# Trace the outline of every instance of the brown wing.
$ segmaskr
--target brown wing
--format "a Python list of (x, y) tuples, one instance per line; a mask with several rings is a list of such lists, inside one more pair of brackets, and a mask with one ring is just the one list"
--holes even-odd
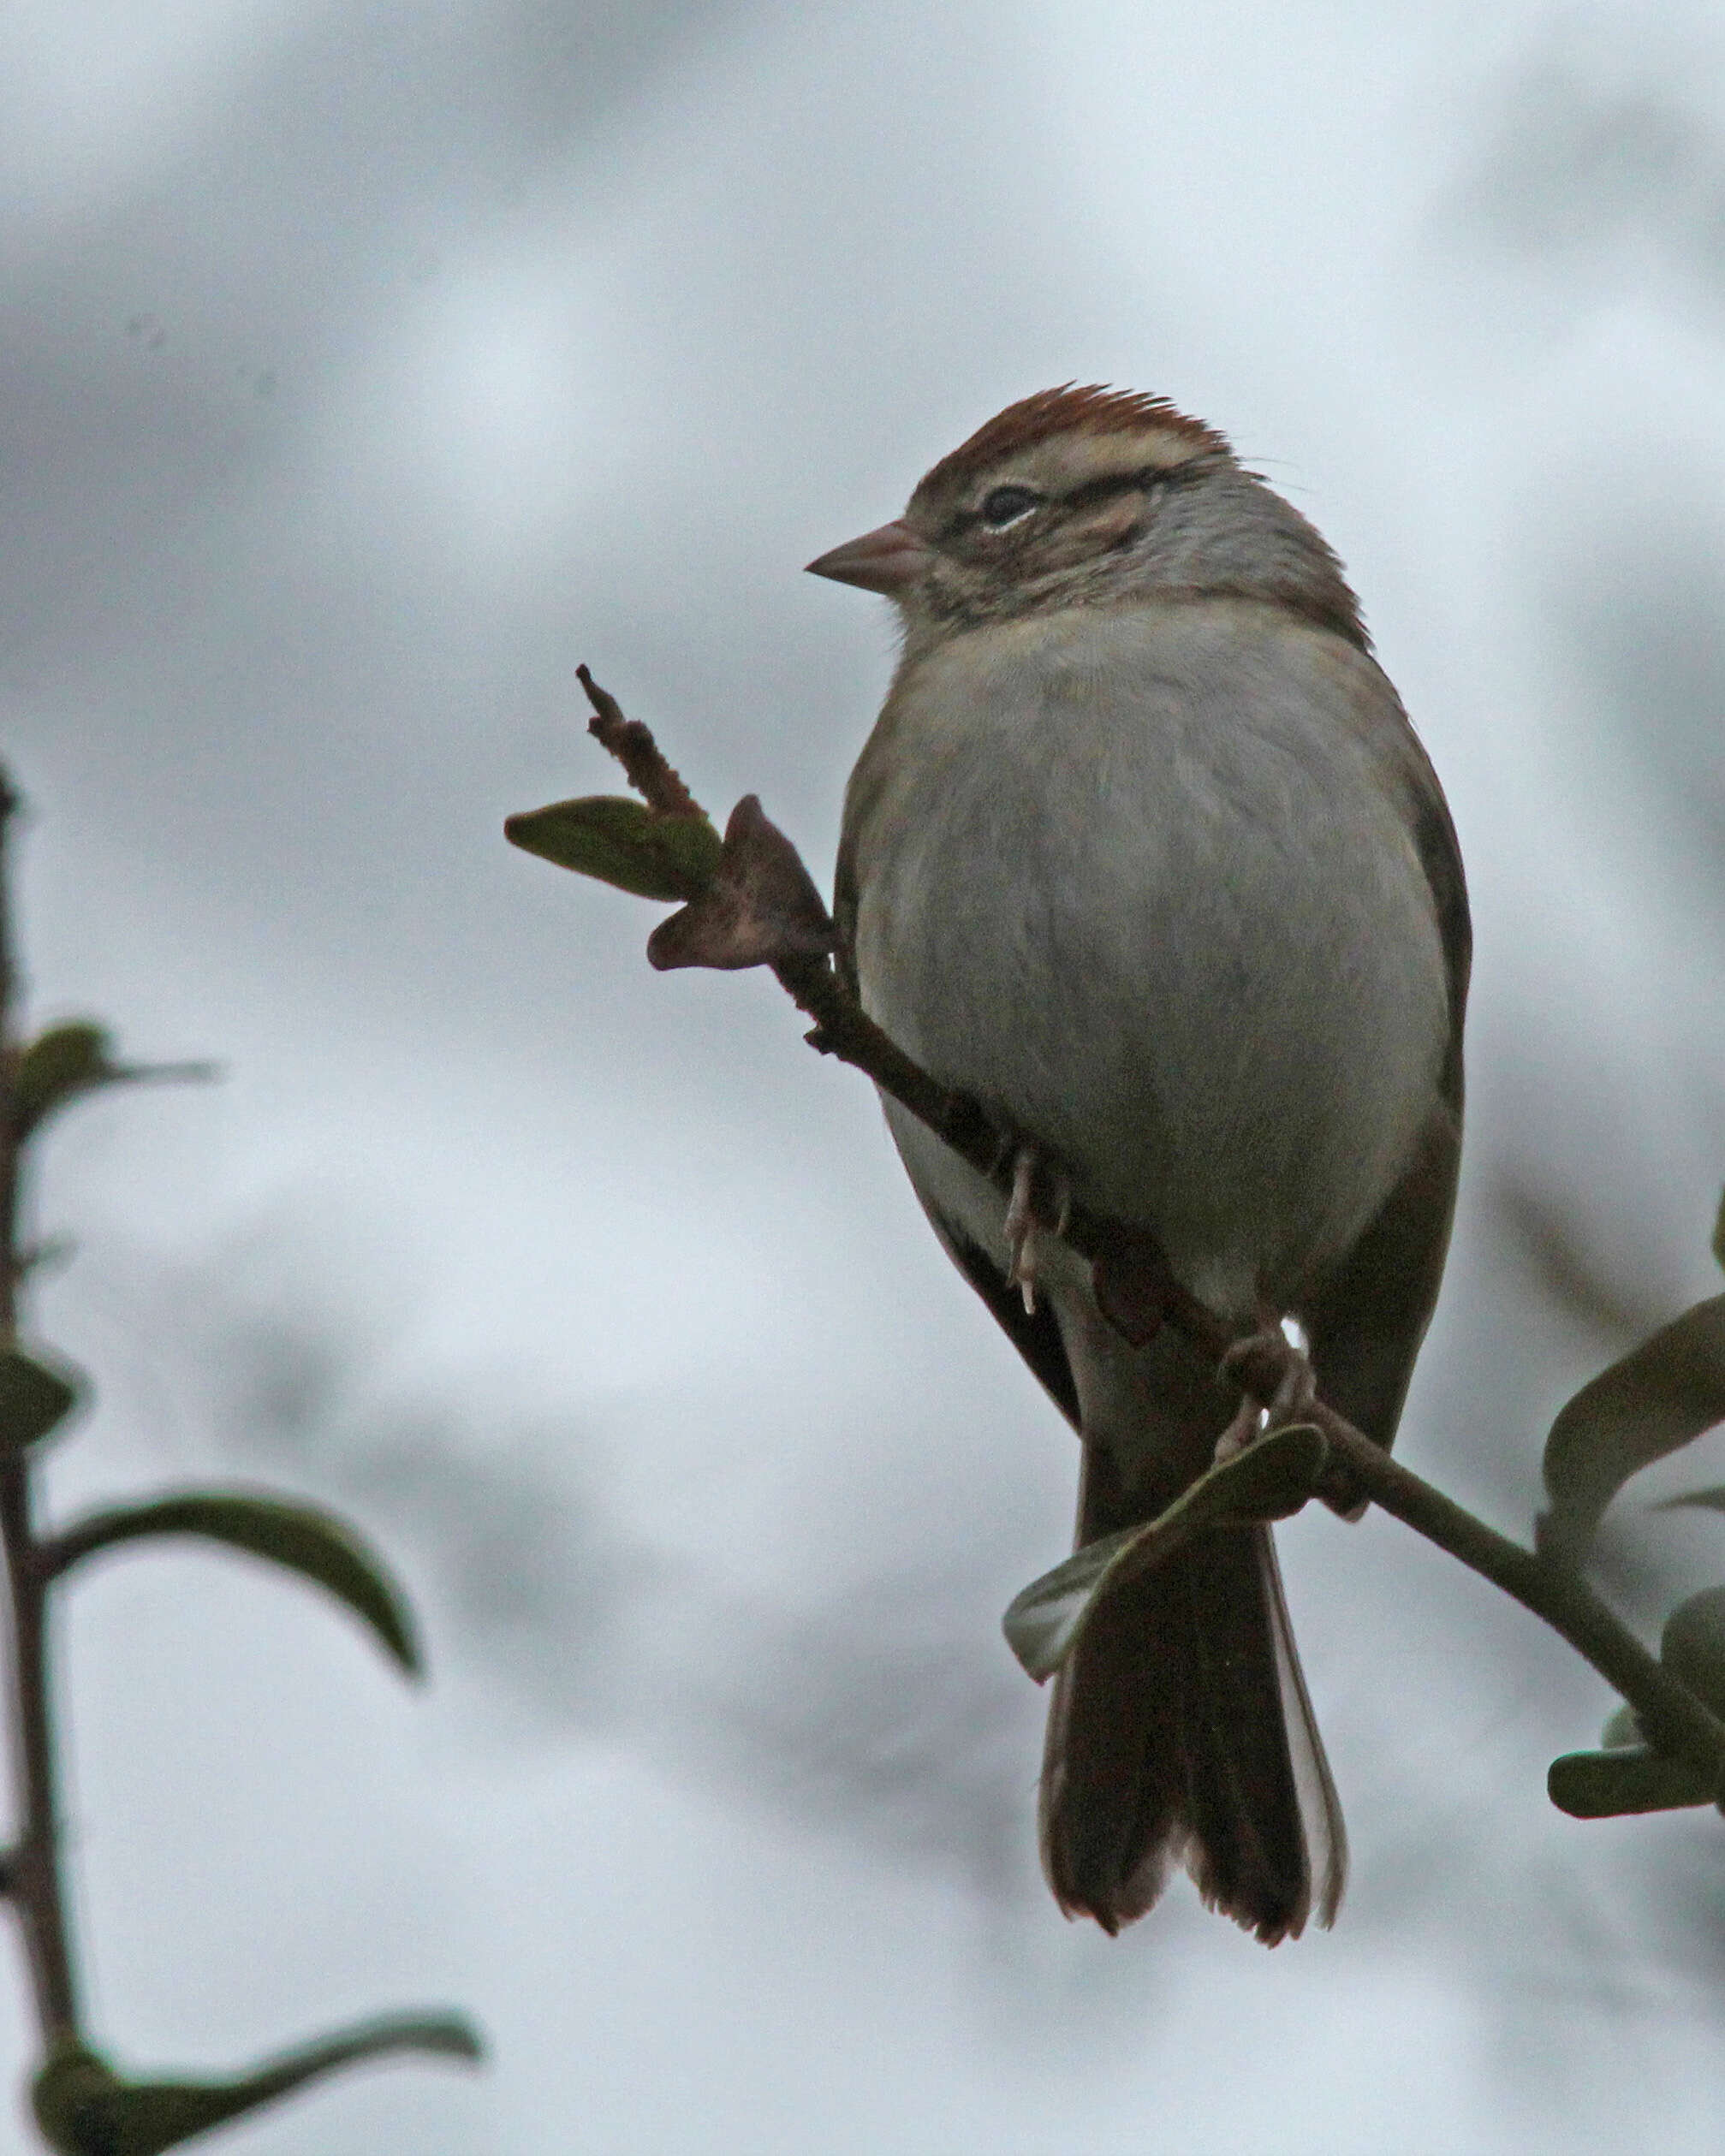
[(1458, 840), (1438, 781), (1410, 727), (1406, 728), (1400, 771), (1404, 811), (1431, 887), (1448, 979), (1451, 1032), (1439, 1079), (1439, 1097), (1403, 1177), (1360, 1238), (1305, 1301), (1299, 1313), (1306, 1327), (1319, 1391), (1324, 1399), (1386, 1449), (1392, 1444), (1414, 1363), (1437, 1298), (1450, 1235), (1460, 1152), (1464, 1094), (1462, 1037), (1472, 955), (1471, 922)]

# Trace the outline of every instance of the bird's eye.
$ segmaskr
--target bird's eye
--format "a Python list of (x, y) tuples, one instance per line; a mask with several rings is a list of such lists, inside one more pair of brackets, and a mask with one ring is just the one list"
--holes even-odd
[(981, 520), (990, 529), (1001, 530), (1017, 521), (1038, 506), (1041, 497), (1033, 489), (1021, 485), (1002, 485), (991, 490), (982, 503), (980, 512)]

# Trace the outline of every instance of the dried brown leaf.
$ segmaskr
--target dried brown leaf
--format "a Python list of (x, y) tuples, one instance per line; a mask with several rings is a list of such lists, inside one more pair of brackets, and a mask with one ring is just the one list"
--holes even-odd
[(647, 943), (649, 961), (659, 971), (693, 967), (734, 970), (827, 956), (836, 947), (836, 932), (822, 899), (793, 843), (764, 817), (758, 798), (751, 793), (738, 802), (729, 822), (717, 870), (707, 889), (658, 926)]

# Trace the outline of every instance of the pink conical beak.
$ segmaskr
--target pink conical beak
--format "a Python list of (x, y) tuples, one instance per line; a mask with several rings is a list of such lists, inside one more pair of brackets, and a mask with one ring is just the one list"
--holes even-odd
[(901, 520), (895, 520), (836, 548), (806, 565), (809, 573), (891, 597), (899, 595), (921, 578), (932, 557), (931, 549)]

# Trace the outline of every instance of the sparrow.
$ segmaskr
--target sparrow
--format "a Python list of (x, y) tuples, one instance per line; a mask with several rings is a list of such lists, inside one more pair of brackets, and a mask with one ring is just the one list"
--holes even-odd
[[(1446, 1259), (1460, 1155), (1470, 921), (1457, 839), (1439, 781), (1373, 649), (1338, 558), (1312, 524), (1238, 460), (1223, 436), (1156, 395), (1071, 383), (1013, 403), (927, 472), (902, 517), (820, 556), (810, 570), (893, 600), (902, 644), (884, 707), (848, 783), (834, 897), (842, 962), (865, 1010), (934, 1078), (976, 1096), (1084, 1204), (1154, 1235), (1180, 1280), (1241, 1331), (1297, 1324), (1322, 1398), (1380, 1445), (1391, 1445)], [(1038, 1797), (1043, 1866), (1060, 1907), (1114, 1932), (1150, 1910), (1178, 1863), (1210, 1904), (1271, 1945), (1336, 1914), (1347, 1871), (1343, 1817), (1296, 1653), (1269, 1526), (1216, 1526), (1104, 1602), (1055, 1683)], [(890, 1132), (934, 1232), (1080, 1436), (1079, 1547), (1159, 1514), (1214, 1461), (1236, 1411), (1216, 1371), (1170, 1327), (1134, 1346), (1103, 1316), (1087, 1265), (889, 1098)]]

